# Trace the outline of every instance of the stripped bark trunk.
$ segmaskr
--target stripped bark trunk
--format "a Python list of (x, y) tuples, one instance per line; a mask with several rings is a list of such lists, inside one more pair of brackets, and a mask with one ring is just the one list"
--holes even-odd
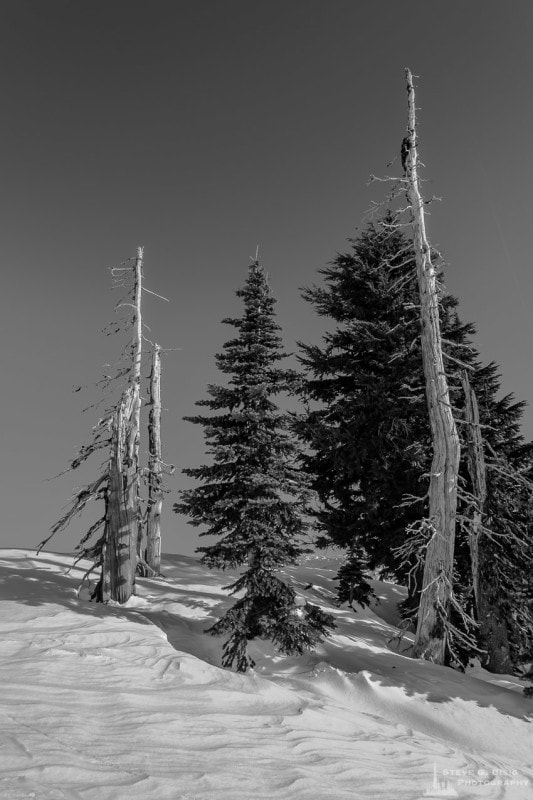
[(133, 593), (136, 564), (137, 474), (135, 462), (127, 456), (131, 451), (135, 435), (133, 422), (134, 392), (130, 386), (124, 393), (114, 415), (109, 473), (108, 498), (106, 516), (106, 535), (102, 576), (102, 601), (114, 600), (119, 603), (125, 603)]
[(408, 100), (408, 129), (402, 148), (408, 199), (410, 205), (421, 308), (421, 340), (428, 409), (431, 429), (433, 450), (429, 490), (429, 515), (433, 532), (427, 547), (414, 650), (414, 654), (440, 664), (444, 664), (446, 647), (446, 621), (452, 586), (457, 498), (457, 485), (460, 451), (459, 439), (451, 408), (449, 389), (443, 361), (436, 275), (425, 230), (424, 202), (419, 189), (415, 98), (412, 73), (406, 69)]
[[(97, 601), (107, 603), (111, 598), (110, 571), (109, 548), (108, 544), (109, 538), (109, 491), (110, 487), (109, 472), (109, 465), (108, 467), (108, 475), (104, 498), (105, 502), (105, 515), (104, 530), (101, 559), (101, 575), (99, 583), (96, 590), (96, 595)], [(115, 418), (114, 416), (112, 424), (111, 454), (113, 451), (115, 440)]]
[(138, 248), (134, 271), (134, 306), (132, 350), (132, 363), (128, 387), (122, 396), (114, 415), (113, 422), (106, 515), (106, 536), (103, 555), (102, 572), (102, 598), (104, 602), (111, 599), (119, 603), (125, 603), (133, 593), (136, 567), (139, 511), (139, 456), (140, 410), (141, 405), (140, 388), (142, 345), (142, 322), (141, 309), (143, 249)]
[(149, 442), (148, 491), (149, 491), (147, 517), (147, 540), (146, 561), (156, 574), (160, 575), (161, 553), (161, 514), (163, 497), (162, 484), (162, 457), (161, 434), (161, 394), (160, 390), (161, 364), (160, 346), (155, 344), (153, 352), (152, 369), (150, 379), (150, 389)]
[(109, 537), (107, 519), (106, 520), (104, 534), (104, 541), (102, 547), (102, 568), (100, 581), (97, 586), (96, 597), (97, 601), (100, 602), (107, 603), (111, 598), (111, 583), (110, 570), (109, 545), (108, 546)]
[(470, 549), (473, 587), (476, 606), (479, 613), (480, 603), (479, 548), (479, 541), (482, 530), (487, 495), (486, 482), (486, 472), (483, 445), (483, 441), (479, 424), (479, 414), (477, 401), (475, 393), (470, 384), (467, 372), (463, 371), (461, 378), (465, 401), (465, 420), (467, 424), (467, 462), (472, 484), (472, 493), (477, 501), (472, 514), (471, 527), (469, 533), (469, 545)]
[(140, 387), (141, 381), (142, 345), (142, 284), (143, 248), (139, 246), (135, 265), (134, 302), (135, 309), (133, 322), (134, 326), (132, 366), (130, 376), (130, 386), (133, 392), (132, 421), (132, 437), (128, 447), (128, 457), (134, 464), (137, 477), (136, 481), (137, 499), (137, 519), (140, 519), (140, 494), (139, 479), (140, 475), (139, 458), (140, 426), (141, 398)]
[(476, 499), (476, 506), (473, 512), (469, 537), (472, 567), (472, 577), (477, 617), (480, 627), (480, 639), (487, 653), (481, 659), (484, 667), (494, 673), (508, 673), (512, 671), (512, 667), (506, 622), (502, 619), (497, 604), (499, 589), (492, 568), (493, 560), (490, 553), (490, 543), (487, 536), (483, 536), (483, 521), (486, 511), (487, 489), (483, 439), (479, 422), (479, 411), (475, 392), (470, 385), (467, 372), (462, 373), (462, 383), (465, 400), (465, 420), (467, 424), (467, 462), (472, 484), (472, 493)]

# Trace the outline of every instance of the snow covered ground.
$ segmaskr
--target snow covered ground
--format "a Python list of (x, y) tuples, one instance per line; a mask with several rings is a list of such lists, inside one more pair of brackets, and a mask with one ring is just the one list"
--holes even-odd
[(193, 557), (169, 556), (163, 561), (164, 581), (140, 579), (137, 596), (125, 608), (96, 605), (76, 596), (84, 564), (69, 572), (72, 561), (68, 556), (22, 550), (0, 550), (0, 798), (48, 800), (322, 800), (405, 800), (449, 796), (497, 800), (533, 799), (533, 700), (522, 697), (522, 684), (512, 677), (492, 676), (480, 669), (464, 674), (409, 658), (397, 652), (396, 605), (403, 589), (387, 583), (375, 583), (380, 603), (370, 610), (353, 611), (335, 608), (332, 582), (337, 566), (334, 558), (314, 556), (294, 571), (298, 592), (335, 613), (338, 625), (335, 635), (308, 656), (287, 658), (276, 655), (266, 642), (252, 643), (251, 652), (257, 663), (256, 670), (243, 676), (220, 668), (221, 641), (202, 632), (230, 601), (222, 590), (233, 576), (207, 570)]

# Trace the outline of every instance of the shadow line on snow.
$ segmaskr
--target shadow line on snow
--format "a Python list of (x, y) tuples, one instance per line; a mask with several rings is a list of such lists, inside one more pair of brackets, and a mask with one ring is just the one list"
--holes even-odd
[(37, 607), (48, 605), (60, 606), (79, 614), (93, 616), (102, 616), (111, 614), (129, 619), (133, 618), (145, 624), (151, 624), (145, 619), (133, 609), (81, 601), (76, 593), (80, 583), (80, 578), (68, 573), (68, 567), (62, 572), (50, 570), (46, 565), (51, 564), (57, 568), (58, 561), (37, 556), (21, 558), (19, 565), (14, 558), (9, 565), (0, 564), (0, 600), (20, 602), (24, 605)]
[[(484, 707), (493, 707), (500, 713), (533, 722), (533, 701), (514, 691), (465, 674), (404, 655), (386, 647), (387, 638), (396, 630), (379, 619), (371, 620), (349, 614), (343, 609), (330, 609), (336, 613), (338, 625), (335, 634), (342, 637), (342, 641), (335, 641), (335, 636), (323, 642), (318, 651), (304, 656), (279, 656), (268, 643), (256, 640), (260, 651), (254, 655), (258, 667), (268, 667), (274, 681), (307, 676), (312, 682), (320, 680), (320, 673), (314, 677), (313, 668), (325, 662), (338, 686), (339, 697), (347, 690), (357, 708), (357, 697), (383, 692), (385, 702), (388, 688), (400, 689), (408, 696), (420, 695), (427, 703), (444, 703), (459, 699)], [(80, 582), (79, 575), (68, 574), (68, 566), (61, 573), (49, 568), (58, 566), (57, 560), (38, 557), (23, 556), (0, 565), (0, 599), (16, 601), (29, 606), (57, 605), (83, 615), (98, 617), (112, 615), (158, 627), (165, 632), (170, 645), (177, 650), (185, 650), (199, 658), (215, 664), (218, 660), (216, 652), (220, 647), (220, 638), (207, 635), (199, 640), (197, 634), (209, 626), (232, 599), (222, 593), (189, 589), (186, 583), (196, 584), (190, 577), (199, 578), (199, 583), (220, 587), (220, 575), (211, 574), (193, 558), (176, 556), (164, 559), (173, 562), (172, 567), (186, 567), (186, 580), (181, 587), (171, 584), (172, 578), (157, 582), (158, 592), (175, 597), (176, 602), (192, 609), (210, 609), (208, 618), (191, 618), (169, 612), (151, 612), (146, 608), (130, 609), (80, 601), (76, 592)], [(153, 579), (140, 579), (147, 589)], [(359, 622), (359, 632), (354, 629)]]

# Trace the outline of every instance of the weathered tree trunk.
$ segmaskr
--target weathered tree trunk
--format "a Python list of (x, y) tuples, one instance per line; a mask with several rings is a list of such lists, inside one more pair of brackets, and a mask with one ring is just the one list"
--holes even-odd
[(124, 604), (133, 593), (136, 567), (139, 511), (139, 456), (140, 410), (141, 405), (140, 386), (142, 347), (142, 327), (141, 306), (143, 249), (138, 248), (134, 271), (134, 331), (132, 343), (132, 363), (128, 388), (122, 396), (114, 416), (113, 421), (106, 517), (106, 537), (103, 556), (102, 577), (102, 598), (104, 602), (110, 599)]
[(141, 397), (140, 391), (142, 351), (142, 313), (141, 309), (142, 287), (143, 248), (139, 247), (135, 264), (134, 305), (135, 309), (133, 322), (134, 326), (132, 365), (130, 376), (130, 386), (133, 392), (132, 417), (132, 433), (131, 440), (128, 444), (128, 458), (134, 463), (137, 476), (136, 487), (138, 496), (140, 423)]
[(150, 379), (150, 393), (149, 434), (148, 499), (147, 522), (147, 540), (146, 561), (156, 574), (160, 575), (161, 553), (161, 515), (163, 495), (162, 484), (161, 408), (161, 394), (160, 389), (161, 363), (160, 346), (155, 344), (153, 352), (152, 369)]
[(100, 582), (97, 584), (95, 596), (97, 602), (107, 603), (111, 598), (111, 577), (110, 568), (111, 568), (109, 555), (107, 519), (104, 534), (104, 542), (102, 548), (102, 566)]
[(407, 194), (411, 210), (414, 246), (421, 307), (421, 338), (427, 402), (432, 436), (433, 452), (429, 490), (429, 515), (433, 532), (426, 551), (422, 589), (414, 649), (414, 654), (440, 664), (445, 663), (446, 633), (445, 625), (452, 585), (457, 499), (457, 485), (460, 451), (459, 439), (451, 408), (448, 384), (443, 361), (436, 275), (425, 230), (424, 202), (420, 194), (417, 170), (416, 121), (415, 96), (411, 71), (406, 70), (408, 101), (408, 130), (402, 148), (407, 186)]
[(136, 565), (137, 519), (137, 486), (138, 476), (135, 462), (128, 456), (134, 446), (135, 432), (133, 421), (133, 413), (135, 393), (130, 386), (124, 393), (114, 416), (109, 471), (108, 495), (106, 521), (106, 535), (102, 576), (102, 598), (104, 602), (110, 599), (120, 603), (126, 602), (133, 592)]
[(475, 603), (478, 610), (480, 606), (479, 546), (479, 541), (483, 526), (483, 518), (487, 494), (486, 485), (486, 472), (483, 445), (483, 441), (479, 424), (479, 414), (476, 396), (470, 385), (467, 372), (463, 371), (461, 378), (465, 400), (465, 420), (467, 424), (467, 462), (472, 484), (472, 493), (476, 500), (476, 505), (473, 510), (469, 539), (471, 557), (472, 575)]
[(480, 639), (486, 650), (486, 654), (482, 659), (483, 666), (493, 673), (508, 673), (512, 671), (512, 667), (506, 622), (501, 617), (497, 604), (499, 590), (492, 566), (495, 558), (490, 554), (490, 542), (487, 536), (483, 536), (483, 521), (486, 510), (487, 491), (485, 458), (476, 395), (469, 382), (468, 375), (465, 370), (462, 375), (462, 382), (465, 399), (465, 418), (468, 438), (467, 453), (468, 467), (472, 483), (472, 492), (477, 502), (473, 512), (469, 538), (472, 566), (472, 576), (477, 617), (480, 627)]
[[(109, 548), (108, 544), (109, 538), (109, 491), (110, 487), (109, 472), (109, 463), (107, 476), (108, 475), (104, 498), (105, 504), (105, 516), (103, 541), (101, 559), (101, 575), (99, 583), (96, 588), (96, 601), (107, 603), (111, 598), (110, 569)], [(116, 411), (113, 420), (113, 426), (111, 442), (111, 455), (115, 445), (115, 421)]]

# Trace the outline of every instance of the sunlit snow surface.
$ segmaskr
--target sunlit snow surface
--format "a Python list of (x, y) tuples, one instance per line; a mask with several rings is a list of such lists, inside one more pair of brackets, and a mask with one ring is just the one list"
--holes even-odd
[(72, 560), (69, 556), (18, 550), (0, 552), (0, 799), (73, 800), (327, 800), (408, 800), (443, 796), (453, 788), (459, 798), (526, 800), (533, 797), (533, 701), (522, 697), (522, 684), (511, 676), (492, 676), (480, 669), (465, 674), (411, 659), (395, 650), (408, 647), (410, 636), (398, 641), (396, 605), (404, 590), (386, 582), (374, 584), (381, 602), (370, 611), (335, 607), (333, 579), (339, 566), (333, 557), (312, 557), (292, 572), (299, 593), (336, 614), (336, 633), (312, 655), (282, 658), (265, 642), (253, 642), (250, 649), (257, 663), (255, 671), (243, 676), (220, 668), (221, 640), (202, 633), (230, 602), (222, 589), (234, 576), (208, 570), (192, 557), (170, 556), (163, 560), (164, 580), (139, 579), (137, 594), (126, 608), (96, 605), (76, 595), (85, 564), (69, 572)]

